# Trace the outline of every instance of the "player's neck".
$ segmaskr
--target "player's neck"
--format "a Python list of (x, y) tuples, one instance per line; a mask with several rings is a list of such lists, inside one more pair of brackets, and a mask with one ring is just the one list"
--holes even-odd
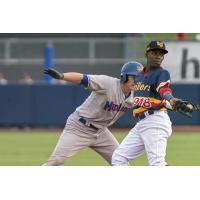
[(154, 66), (153, 66), (147, 63), (147, 65), (145, 67), (145, 72), (150, 72), (148, 71), (154, 70), (160, 67)]

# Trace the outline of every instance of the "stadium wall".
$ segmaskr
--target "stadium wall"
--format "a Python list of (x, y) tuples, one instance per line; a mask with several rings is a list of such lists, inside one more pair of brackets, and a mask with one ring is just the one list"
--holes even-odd
[[(90, 94), (89, 91), (83, 89), (82, 87), (74, 85), (7, 85), (3, 86), (0, 86), (0, 92), (1, 96), (0, 101), (0, 126), (3, 127), (17, 126), (20, 127), (28, 126), (35, 127), (51, 127), (64, 126), (66, 120), (70, 113), (72, 113), (84, 100)], [(172, 88), (174, 91), (175, 96), (197, 103), (200, 102), (200, 84), (192, 85), (181, 84), (179, 85), (173, 85)], [(173, 125), (200, 125), (200, 112), (194, 113), (191, 119), (181, 115), (180, 113), (175, 113), (169, 112)], [(136, 122), (131, 115), (131, 110), (120, 119), (112, 127), (132, 127)]]

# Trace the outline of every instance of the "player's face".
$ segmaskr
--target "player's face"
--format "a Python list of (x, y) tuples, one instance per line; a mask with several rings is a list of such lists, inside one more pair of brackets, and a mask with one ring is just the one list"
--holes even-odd
[(151, 51), (147, 52), (146, 57), (147, 55), (147, 62), (150, 66), (155, 67), (159, 67), (161, 64), (164, 58), (164, 53), (163, 51), (159, 49), (154, 49), (156, 50), (149, 50)]
[(135, 76), (131, 75), (128, 76), (128, 81), (126, 83), (127, 88), (131, 90), (135, 89), (134, 88), (135, 82)]

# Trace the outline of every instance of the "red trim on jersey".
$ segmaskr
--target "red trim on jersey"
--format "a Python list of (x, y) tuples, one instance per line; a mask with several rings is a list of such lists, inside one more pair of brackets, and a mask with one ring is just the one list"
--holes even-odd
[(145, 69), (145, 67), (141, 72), (145, 78), (146, 77), (149, 75), (149, 72), (146, 72)]
[(165, 105), (165, 103), (159, 102), (160, 103), (151, 102), (152, 107), (155, 106)]
[(165, 82), (161, 82), (157, 88), (156, 87), (156, 91), (159, 91), (161, 88), (168, 87), (170, 83), (170, 80), (169, 80)]
[(144, 77), (146, 77), (150, 74), (147, 72), (143, 72), (145, 71), (142, 72)]
[(160, 97), (161, 96), (163, 98), (164, 98), (164, 94), (167, 92), (172, 93), (172, 90), (170, 88), (166, 87), (162, 88), (159, 90)]

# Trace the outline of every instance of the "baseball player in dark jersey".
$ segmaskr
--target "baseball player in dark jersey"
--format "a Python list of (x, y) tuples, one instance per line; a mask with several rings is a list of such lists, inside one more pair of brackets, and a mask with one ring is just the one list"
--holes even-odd
[(172, 110), (174, 105), (181, 105), (184, 111), (190, 112), (190, 109), (180, 100), (173, 97), (172, 91), (169, 86), (170, 84), (170, 76), (169, 72), (161, 67), (161, 64), (167, 51), (164, 43), (160, 41), (151, 41), (148, 45), (146, 49), (146, 53), (147, 63), (144, 69), (136, 79), (136, 84), (134, 88), (134, 103), (133, 116), (139, 119), (138, 123), (135, 126), (130, 132), (113, 154), (112, 161), (112, 165), (128, 165), (128, 161), (132, 160), (141, 155), (146, 151), (149, 165), (154, 166), (163, 166), (167, 165), (165, 159), (167, 143), (167, 140), (170, 136), (172, 132), (171, 122), (167, 113), (167, 108)]
[(68, 117), (65, 127), (61, 135), (54, 151), (48, 161), (42, 165), (47, 166), (64, 165), (65, 161), (66, 161), (80, 150), (87, 147), (90, 147), (98, 153), (110, 164), (113, 152), (118, 146), (118, 142), (108, 129), (107, 127), (111, 125), (129, 109), (133, 107), (133, 89), (135, 82), (135, 77), (138, 73), (138, 69), (143, 68), (142, 64), (135, 62), (130, 62), (123, 65), (121, 72), (120, 79), (115, 78), (104, 75), (88, 75), (77, 73), (60, 73), (53, 69), (49, 69), (43, 72), (57, 79), (62, 79), (69, 82), (82, 85), (90, 90), (91, 92), (90, 96)]

